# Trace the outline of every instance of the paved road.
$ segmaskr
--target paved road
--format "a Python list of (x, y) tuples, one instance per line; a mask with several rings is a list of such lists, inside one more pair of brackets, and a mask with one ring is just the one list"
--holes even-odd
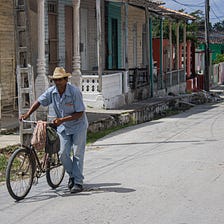
[(224, 103), (215, 106), (207, 105), (197, 106), (188, 111), (178, 115), (127, 128), (114, 133), (96, 142), (93, 146), (89, 147), (86, 154), (85, 181), (85, 191), (79, 194), (72, 195), (66, 190), (67, 177), (58, 190), (50, 190), (43, 178), (38, 185), (33, 187), (27, 198), (17, 204), (8, 196), (5, 186), (0, 186), (0, 224), (26, 224), (30, 223), (65, 224), (75, 223), (82, 224), (219, 224), (224, 222), (224, 132)]

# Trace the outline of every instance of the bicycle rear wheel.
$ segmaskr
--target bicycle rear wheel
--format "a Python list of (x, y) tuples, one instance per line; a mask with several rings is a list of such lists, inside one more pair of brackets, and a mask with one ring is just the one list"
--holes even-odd
[(65, 171), (65, 170), (60, 161), (58, 153), (53, 153), (55, 154), (49, 155), (49, 156), (46, 163), (47, 168), (46, 173), (46, 177), (48, 185), (54, 189), (58, 187), (61, 183), (64, 177)]
[(6, 170), (6, 185), (9, 193), (12, 197), (13, 198), (18, 201), (24, 199), (25, 197), (29, 192), (32, 186), (34, 175), (35, 164), (32, 160), (32, 157), (28, 149), (24, 148), (18, 148), (11, 156), (8, 162)]

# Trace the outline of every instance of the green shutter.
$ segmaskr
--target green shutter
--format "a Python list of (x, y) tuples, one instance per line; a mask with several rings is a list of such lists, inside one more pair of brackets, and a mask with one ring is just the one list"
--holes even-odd
[(117, 20), (117, 59), (117, 68), (121, 68), (121, 4), (119, 3), (108, 3), (108, 68), (111, 69), (113, 68), (112, 49), (112, 22), (114, 19)]

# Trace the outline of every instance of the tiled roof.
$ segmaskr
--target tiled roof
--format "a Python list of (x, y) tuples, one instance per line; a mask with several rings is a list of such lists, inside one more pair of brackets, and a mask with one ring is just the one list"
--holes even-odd
[(193, 20), (196, 18), (188, 14), (174, 10), (161, 6), (165, 4), (166, 3), (160, 0), (109, 0), (107, 1), (118, 2), (126, 2), (130, 4), (135, 6), (145, 8), (143, 7), (148, 7), (148, 10), (156, 14), (167, 17), (171, 17), (181, 19), (189, 20)]
[(180, 17), (191, 20), (195, 20), (196, 19), (195, 17), (190, 15), (186, 13), (181, 12), (171, 9), (165, 7), (160, 5), (160, 6), (157, 7), (160, 8), (163, 10), (163, 14), (165, 15), (169, 15), (175, 17)]
[[(211, 32), (209, 36), (209, 42), (214, 44), (217, 43), (223, 43), (224, 45), (224, 33)], [(205, 42), (205, 33), (203, 32), (199, 32), (197, 35), (198, 42), (201, 43)]]

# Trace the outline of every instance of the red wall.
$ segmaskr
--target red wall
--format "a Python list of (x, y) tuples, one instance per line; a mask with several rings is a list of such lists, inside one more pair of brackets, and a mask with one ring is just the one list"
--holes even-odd
[[(159, 72), (160, 66), (160, 38), (153, 38), (153, 60), (156, 61), (157, 61), (157, 69)], [(163, 39), (163, 49), (166, 49), (164, 48), (169, 46), (169, 40), (167, 39)], [(165, 69), (164, 67), (163, 69)]]

